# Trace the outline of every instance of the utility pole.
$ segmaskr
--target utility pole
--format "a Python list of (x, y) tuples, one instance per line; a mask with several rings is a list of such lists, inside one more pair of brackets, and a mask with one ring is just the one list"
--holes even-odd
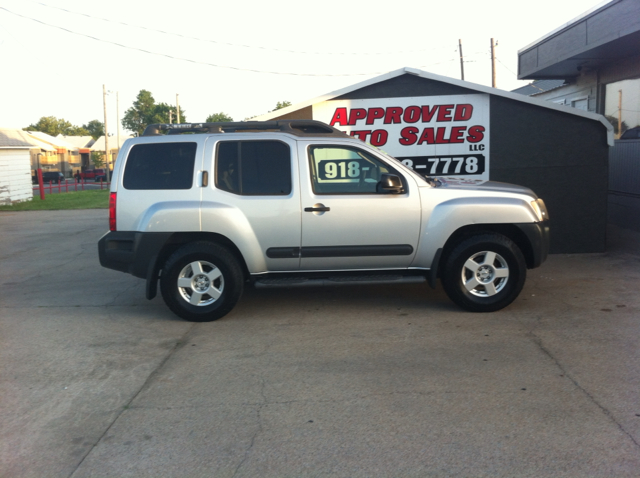
[(176, 96), (176, 102), (177, 118), (177, 122), (178, 124), (181, 123), (180, 116), (179, 96), (177, 93)]
[(496, 89), (496, 77), (495, 58), (495, 49), (494, 40), (495, 39), (491, 38), (491, 55), (492, 75), (492, 87)]
[(622, 113), (622, 90), (619, 90), (619, 94), (618, 115), (618, 140), (622, 134), (621, 128), (622, 124), (621, 111)]
[(107, 183), (110, 182), (109, 157), (110, 153), (108, 143), (108, 134), (107, 117), (106, 96), (107, 94), (105, 85), (103, 83), (103, 98), (104, 120), (104, 129), (105, 147), (105, 151), (106, 177)]
[(172, 124), (173, 114), (173, 110), (169, 110), (169, 124)]
[(120, 129), (119, 108), (119, 92), (116, 92), (116, 96), (117, 120), (117, 143), (118, 155), (120, 148), (121, 144), (120, 139)]
[(459, 50), (460, 60), (461, 76), (461, 80), (465, 81), (464, 80), (464, 68), (463, 53), (462, 48), (461, 39), (459, 39)]

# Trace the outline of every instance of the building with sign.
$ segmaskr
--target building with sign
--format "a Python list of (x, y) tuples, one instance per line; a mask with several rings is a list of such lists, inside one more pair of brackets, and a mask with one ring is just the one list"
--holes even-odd
[(313, 119), (322, 121), (376, 146), (395, 157), (425, 176), (460, 177), (471, 182), (498, 181), (524, 185), (534, 190), (547, 203), (552, 223), (552, 253), (600, 252), (605, 249), (607, 201), (607, 159), (609, 146), (613, 143), (613, 128), (602, 116), (586, 111), (571, 109), (533, 98), (410, 68), (403, 68), (310, 100), (259, 116), (255, 120), (300, 119)]

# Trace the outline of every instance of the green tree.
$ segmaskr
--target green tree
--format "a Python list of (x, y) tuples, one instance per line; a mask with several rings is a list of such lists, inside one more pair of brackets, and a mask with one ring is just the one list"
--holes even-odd
[(29, 125), (29, 126), (23, 129), (27, 131), (38, 131), (43, 132), (52, 136), (57, 136), (58, 134), (75, 136), (78, 135), (87, 135), (88, 131), (82, 127), (75, 126), (63, 119), (59, 119), (53, 116), (48, 116), (46, 117), (41, 117), (37, 123)]
[[(140, 90), (138, 95), (131, 108), (126, 111), (122, 121), (122, 126), (127, 129), (134, 132), (140, 137), (147, 126), (151, 124), (160, 123), (169, 123), (170, 117), (170, 111), (173, 111), (173, 117), (175, 118), (176, 107), (165, 103), (156, 103), (151, 93), (146, 90)], [(181, 110), (180, 115), (181, 122), (186, 122), (185, 110)]]
[(151, 93), (146, 90), (141, 90), (133, 104), (133, 106), (126, 111), (122, 120), (122, 126), (127, 129), (134, 132), (139, 136), (141, 135), (148, 124), (150, 124), (150, 120), (155, 106), (155, 101)]
[(98, 168), (104, 168), (105, 166), (105, 156), (103, 152), (98, 151), (95, 151), (91, 152), (91, 160), (97, 169)]
[(71, 127), (66, 133), (62, 133), (63, 135), (68, 136), (85, 136), (89, 135), (89, 131), (83, 126), (82, 127), (76, 126)]
[(87, 131), (88, 131), (88, 135), (93, 136), (91, 137), (95, 140), (104, 135), (104, 123), (96, 119), (89, 122), (81, 127)]
[(223, 112), (219, 112), (219, 113), (212, 114), (207, 117), (206, 120), (207, 123), (226, 122), (233, 122), (234, 120), (230, 116)]
[[(281, 101), (283, 102), (278, 101), (274, 109), (269, 111), (270, 112), (277, 111), (277, 110), (291, 106), (291, 102), (287, 101)], [(247, 117), (242, 121), (252, 121), (254, 117), (259, 115), (256, 115), (251, 117)]]
[(622, 135), (629, 128), (627, 124), (624, 120), (621, 123), (621, 130), (619, 133), (618, 128), (618, 119), (616, 116), (610, 115), (606, 115), (605, 117), (612, 125), (614, 129), (614, 133), (617, 137)]
[[(155, 105), (153, 112), (153, 115), (149, 124), (160, 123), (177, 123), (176, 107), (165, 103), (160, 103)], [(180, 122), (183, 123), (187, 122), (186, 120), (185, 111), (181, 109), (180, 112)]]
[(276, 106), (274, 110), (271, 111), (275, 111), (286, 107), (291, 106), (291, 102), (287, 101), (281, 101), (283, 102), (278, 101)]

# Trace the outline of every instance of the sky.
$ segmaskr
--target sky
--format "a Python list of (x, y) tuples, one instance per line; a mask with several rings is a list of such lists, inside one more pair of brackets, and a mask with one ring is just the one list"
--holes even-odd
[(279, 101), (301, 102), (406, 66), (460, 79), (459, 39), (462, 43), (465, 80), (490, 87), (491, 83), (490, 38), (496, 42), (497, 87), (508, 91), (530, 83), (517, 80), (517, 52), (595, 6), (608, 2), (600, 0), (480, 0), (394, 2), (333, 0), (319, 2), (199, 0), (174, 1), (120, 0), (0, 0), (0, 128), (24, 128), (45, 116), (57, 116), (79, 126), (95, 119), (104, 121), (103, 84), (110, 93), (106, 96), (108, 129), (112, 133), (142, 88), (151, 92), (156, 101), (175, 105), (177, 99), (189, 122), (203, 122), (210, 114), (222, 112), (239, 121), (273, 110)]

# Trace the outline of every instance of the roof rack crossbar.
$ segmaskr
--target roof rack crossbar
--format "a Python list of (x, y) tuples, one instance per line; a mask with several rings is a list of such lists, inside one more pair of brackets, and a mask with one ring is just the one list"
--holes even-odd
[(256, 132), (277, 131), (284, 132), (298, 136), (318, 136), (322, 137), (331, 136), (336, 136), (340, 137), (349, 136), (343, 132), (322, 122), (314, 120), (277, 120), (273, 121), (257, 121), (217, 123), (192, 123), (170, 124), (152, 124), (147, 126), (142, 136), (156, 136), (166, 134), (172, 135), (188, 133), (205, 134), (218, 134), (238, 132)]

